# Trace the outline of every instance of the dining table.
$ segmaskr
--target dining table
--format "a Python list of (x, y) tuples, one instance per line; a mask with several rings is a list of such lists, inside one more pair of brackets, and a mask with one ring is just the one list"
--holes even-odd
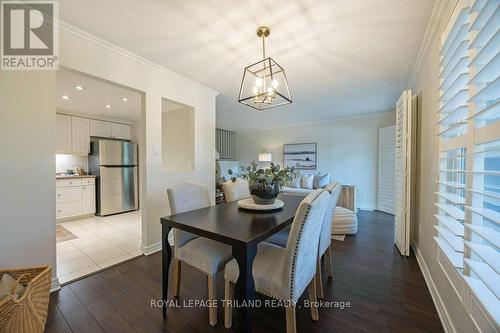
[[(169, 266), (172, 258), (172, 249), (168, 239), (171, 229), (176, 228), (199, 236), (208, 238), (231, 246), (233, 256), (237, 261), (240, 273), (235, 288), (235, 301), (241, 305), (250, 305), (254, 303), (256, 293), (252, 270), (254, 259), (257, 253), (257, 246), (275, 233), (291, 225), (299, 205), (304, 196), (290, 194), (280, 194), (279, 199), (283, 201), (284, 205), (281, 209), (270, 211), (252, 211), (239, 208), (236, 201), (194, 210), (168, 216), (161, 217), (162, 233), (162, 305), (163, 317), (167, 317)], [(238, 306), (236, 310), (237, 314), (237, 328), (239, 332), (252, 332), (252, 306)]]

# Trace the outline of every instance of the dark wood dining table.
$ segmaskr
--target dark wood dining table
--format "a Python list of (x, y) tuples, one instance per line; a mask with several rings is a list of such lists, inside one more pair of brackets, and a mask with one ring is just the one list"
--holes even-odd
[[(232, 254), (238, 264), (240, 273), (235, 290), (235, 300), (240, 304), (252, 304), (255, 297), (255, 286), (252, 271), (253, 262), (257, 252), (257, 245), (275, 233), (292, 224), (297, 208), (304, 197), (295, 195), (280, 195), (280, 199), (284, 202), (284, 206), (281, 210), (270, 212), (260, 212), (244, 210), (237, 206), (237, 202), (225, 203), (161, 218), (162, 230), (162, 283), (163, 317), (167, 315), (167, 303), (169, 268), (172, 257), (172, 250), (168, 241), (168, 235), (171, 229), (175, 228), (217, 241), (224, 243), (232, 247)], [(238, 332), (252, 332), (252, 307), (237, 307), (238, 323)]]

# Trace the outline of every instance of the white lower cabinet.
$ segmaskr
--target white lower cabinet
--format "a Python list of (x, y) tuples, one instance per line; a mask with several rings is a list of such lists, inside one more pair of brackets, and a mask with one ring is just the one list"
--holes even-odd
[(57, 219), (70, 217), (82, 215), (81, 212), (81, 203), (80, 201), (77, 201), (73, 202), (63, 202), (56, 204), (57, 208), (56, 213), (56, 217)]
[(95, 213), (95, 178), (83, 178), (81, 179), (61, 179), (56, 181), (56, 219), (60, 219), (81, 216)]
[(82, 214), (90, 214), (95, 213), (95, 186), (82, 186)]

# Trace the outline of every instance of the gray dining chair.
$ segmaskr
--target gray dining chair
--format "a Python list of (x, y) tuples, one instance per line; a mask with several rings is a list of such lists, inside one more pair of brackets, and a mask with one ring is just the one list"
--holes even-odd
[[(181, 263), (185, 263), (206, 274), (208, 286), (208, 298), (211, 302), (209, 309), (209, 323), (214, 327), (217, 323), (217, 310), (215, 301), (217, 296), (216, 287), (216, 275), (232, 257), (232, 252), (231, 247), (221, 243), (183, 231), (174, 228), (174, 241), (173, 276), (172, 291), (174, 298), (179, 296), (181, 276)], [(210, 206), (211, 204), (208, 188), (203, 184), (188, 181), (180, 183), (171, 188), (167, 189), (167, 195), (170, 206), (171, 214), (177, 214)]]
[[(326, 208), (330, 200), (327, 192), (321, 188), (310, 193), (299, 205), (292, 224), (286, 249), (266, 242), (259, 244), (252, 268), (256, 291), (273, 298), (282, 301), (286, 304), (286, 321), (287, 333), (296, 333), (295, 309), (297, 301), (307, 287), (311, 304), (311, 315), (313, 320), (319, 320), (318, 310), (316, 306), (316, 289), (315, 282), (316, 264), (321, 227)], [(238, 263), (233, 259), (226, 264), (225, 271), (225, 328), (230, 328), (232, 324), (232, 309), (230, 300), (233, 298), (235, 286), (239, 275)]]
[[(328, 273), (329, 278), (333, 278), (333, 270), (331, 241), (333, 217), (342, 188), (340, 183), (333, 182), (327, 185), (325, 189), (330, 195), (330, 202), (327, 207), (321, 229), (321, 234), (320, 238), (317, 265), (317, 292), (318, 298), (324, 298), (321, 265), (321, 257), (324, 257), (325, 267)], [(290, 229), (284, 229), (270, 237), (267, 241), (271, 243), (282, 247), (286, 247)]]
[(317, 262), (317, 278), (318, 298), (324, 298), (321, 264), (321, 257), (324, 256), (325, 269), (327, 270), (329, 278), (333, 278), (333, 271), (332, 240), (331, 242), (332, 232), (333, 218), (342, 187), (340, 183), (330, 183), (324, 188), (330, 195), (330, 202), (327, 207), (322, 227), (319, 244), (319, 254)]
[(242, 199), (251, 197), (249, 190), (248, 182), (245, 180), (236, 177), (236, 181), (229, 180), (223, 183), (222, 187), (226, 203), (227, 202), (231, 202)]

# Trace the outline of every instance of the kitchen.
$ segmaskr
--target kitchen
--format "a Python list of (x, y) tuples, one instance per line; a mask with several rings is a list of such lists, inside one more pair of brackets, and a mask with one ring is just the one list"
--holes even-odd
[(135, 90), (92, 77), (67, 69), (60, 69), (56, 76), (57, 87), (56, 106), (56, 228), (57, 270), (60, 283), (65, 284), (103, 269), (144, 254), (141, 248), (142, 226), (142, 213), (140, 205), (139, 153), (141, 140), (139, 133), (142, 122), (142, 93)]

